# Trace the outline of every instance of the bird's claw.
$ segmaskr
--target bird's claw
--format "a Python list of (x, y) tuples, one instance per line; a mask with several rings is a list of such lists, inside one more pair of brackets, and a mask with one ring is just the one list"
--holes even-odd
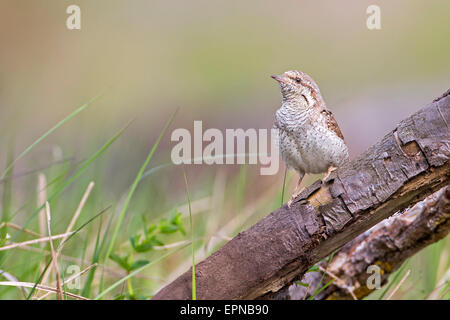
[(293, 202), (294, 199), (292, 197), (287, 203), (287, 207), (290, 208), (291, 208), (291, 206)]
[(333, 172), (338, 169), (336, 168), (338, 167), (329, 167), (328, 171), (326, 175), (322, 180), (323, 181), (327, 181), (332, 172)]

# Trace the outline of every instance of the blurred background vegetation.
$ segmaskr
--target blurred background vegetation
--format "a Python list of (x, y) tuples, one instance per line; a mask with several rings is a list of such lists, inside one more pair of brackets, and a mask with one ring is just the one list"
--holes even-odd
[[(160, 233), (157, 240), (176, 249), (191, 238), (182, 166), (170, 166), (170, 134), (174, 128), (193, 129), (193, 120), (202, 120), (204, 128), (270, 128), (280, 101), (279, 86), (268, 76), (292, 69), (304, 70), (315, 79), (329, 108), (334, 112), (354, 157), (376, 142), (400, 121), (446, 91), (450, 83), (450, 2), (446, 0), (348, 1), (344, 3), (335, 1), (181, 1), (107, 0), (47, 1), (3, 0), (0, 4), (0, 38), (2, 46), (0, 55), (0, 172), (29, 145), (72, 111), (103, 91), (102, 97), (39, 144), (13, 167), (12, 178), (1, 181), (2, 221), (22, 225), (30, 219), (27, 228), (38, 231), (37, 206), (38, 174), (44, 174), (49, 185), (46, 193), (62, 192), (50, 202), (52, 210), (52, 232), (57, 235), (65, 231), (89, 182), (94, 180), (95, 186), (76, 225), (80, 226), (108, 205), (112, 207), (70, 239), (62, 252), (67, 257), (60, 260), (62, 272), (76, 260), (82, 270), (91, 264), (97, 251), (100, 266), (82, 279), (82, 289), (75, 291), (92, 299), (127, 273), (123, 266), (105, 256), (113, 229), (124, 206), (125, 199), (138, 171), (170, 115), (179, 107), (179, 111), (145, 170), (152, 170), (139, 184), (126, 211), (113, 251), (122, 258), (132, 251), (129, 239), (151, 224), (175, 217), (174, 211), (182, 214), (181, 224), (187, 232)], [(274, 176), (260, 176), (258, 166), (193, 166), (185, 166), (191, 196), (196, 259), (203, 259), (234, 235), (256, 222), (281, 203), (284, 167)], [(425, 250), (408, 262), (411, 275), (396, 298), (427, 298), (448, 271), (450, 243), (445, 239)], [(189, 268), (190, 249), (184, 248), (141, 271), (126, 287), (123, 283), (104, 297), (148, 298), (163, 285)], [(20, 248), (0, 253), (0, 268), (22, 281), (37, 282), (49, 255), (39, 251)], [(121, 128), (134, 118), (132, 125), (65, 190), (60, 186), (71, 177), (80, 161), (86, 160)], [(371, 3), (381, 6), (381, 30), (371, 31), (366, 28), (366, 9)], [(68, 30), (66, 9), (72, 3), (81, 7), (81, 30)], [(157, 247), (136, 255), (136, 260), (152, 261), (166, 254), (168, 249)], [(0, 298), (23, 298), (22, 292), (15, 287), (0, 287)], [(8, 234), (16, 241), (29, 240), (31, 235), (8, 229)], [(295, 176), (289, 173), (285, 194), (292, 192)], [(321, 175), (307, 178), (305, 184), (311, 183)]]

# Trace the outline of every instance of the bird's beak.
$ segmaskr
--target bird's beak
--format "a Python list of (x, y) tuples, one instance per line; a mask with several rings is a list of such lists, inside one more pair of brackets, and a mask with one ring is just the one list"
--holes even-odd
[(277, 81), (277, 82), (282, 83), (287, 83), (287, 81), (286, 77), (285, 77), (282, 75), (272, 75), (271, 77)]

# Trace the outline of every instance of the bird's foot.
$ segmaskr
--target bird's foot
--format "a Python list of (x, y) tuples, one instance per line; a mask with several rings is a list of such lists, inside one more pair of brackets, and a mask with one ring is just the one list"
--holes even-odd
[(291, 197), (287, 204), (288, 208), (290, 208), (295, 199), (306, 189), (304, 188), (303, 188), (298, 191), (294, 192)]
[(337, 168), (337, 167), (330, 166), (328, 169), (326, 176), (321, 180), (324, 181), (328, 180), (328, 179), (332, 172), (333, 172), (338, 169)]
[(290, 209), (293, 202), (294, 199), (292, 198), (288, 201), (287, 205), (288, 209), (289, 207)]

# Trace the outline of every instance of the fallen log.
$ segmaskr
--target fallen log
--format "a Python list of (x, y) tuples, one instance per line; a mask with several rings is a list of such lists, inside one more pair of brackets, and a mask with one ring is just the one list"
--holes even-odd
[[(353, 160), (334, 171), (326, 181), (318, 181), (306, 189), (289, 208), (285, 205), (273, 212), (250, 228), (242, 232), (206, 259), (196, 265), (196, 289), (197, 299), (254, 299), (276, 292), (302, 277), (309, 268), (334, 251), (389, 216), (414, 204), (450, 183), (450, 166), (449, 162), (450, 148), (449, 126), (450, 118), (450, 89), (445, 94), (401, 122), (379, 142)], [(191, 299), (191, 271), (187, 271), (157, 293), (153, 299)]]
[[(379, 289), (388, 282), (388, 278), (394, 271), (398, 270), (407, 259), (427, 246), (436, 242), (447, 236), (450, 231), (450, 185), (427, 197), (426, 199), (409, 208), (403, 212), (398, 212), (395, 215), (384, 220), (348, 243), (329, 261), (324, 261), (318, 264), (320, 268), (318, 271), (305, 273), (302, 283), (310, 285), (305, 287), (299, 284), (294, 284), (287, 286), (275, 294), (269, 294), (264, 297), (268, 299), (290, 300), (306, 299), (313, 297), (315, 300), (324, 300), (324, 299), (362, 299), (377, 289)], [(373, 273), (369, 271), (371, 266), (377, 266), (380, 278), (380, 288), (373, 287), (373, 283), (366, 285)], [(315, 295), (316, 289), (333, 280), (333, 283)]]

